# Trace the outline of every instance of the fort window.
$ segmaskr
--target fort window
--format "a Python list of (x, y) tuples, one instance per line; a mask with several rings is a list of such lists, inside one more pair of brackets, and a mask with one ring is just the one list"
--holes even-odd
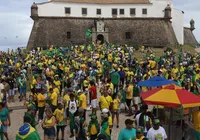
[(131, 32), (127, 32), (125, 33), (126, 39), (131, 39)]
[(142, 9), (142, 12), (145, 16), (147, 13), (147, 9)]
[(65, 9), (65, 14), (70, 14), (71, 12), (71, 8), (67, 7)]
[(67, 39), (71, 39), (71, 32), (67, 32)]
[(87, 8), (82, 8), (82, 15), (87, 15)]
[(101, 15), (101, 9), (97, 9), (97, 15)]
[(124, 9), (120, 9), (120, 15), (124, 15)]
[(131, 8), (130, 11), (130, 15), (135, 15), (136, 13), (136, 12), (135, 8)]
[(117, 9), (112, 9), (112, 15), (117, 15)]

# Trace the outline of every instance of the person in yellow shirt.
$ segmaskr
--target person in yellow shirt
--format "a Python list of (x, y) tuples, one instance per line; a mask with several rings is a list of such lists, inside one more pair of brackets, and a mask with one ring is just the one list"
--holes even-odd
[(145, 140), (145, 136), (143, 134), (143, 129), (141, 128), (137, 128), (136, 133), (136, 140)]
[(119, 111), (120, 105), (120, 101), (117, 94), (114, 96), (113, 102), (112, 113), (112, 120), (114, 124), (114, 119), (116, 115), (117, 123), (117, 128), (119, 128)]
[(83, 89), (84, 91), (87, 87), (88, 89), (89, 83), (89, 77), (87, 78), (85, 78), (83, 82)]
[(111, 96), (111, 98), (114, 93), (114, 86), (112, 82), (111, 83), (111, 79), (108, 79), (107, 84), (106, 85), (109, 90), (110, 87), (111, 91), (111, 94), (108, 94)]
[(127, 86), (126, 97), (126, 103), (129, 108), (129, 114), (126, 116), (131, 116), (132, 114), (132, 110), (131, 103), (133, 96), (133, 84), (132, 84), (129, 82), (127, 82)]
[(38, 93), (37, 97), (38, 105), (38, 119), (41, 123), (42, 122), (44, 114), (46, 99), (45, 95), (44, 97), (44, 92), (40, 93), (42, 92)]
[(53, 82), (52, 85), (53, 91), (57, 93), (59, 97), (60, 94), (60, 91)]
[(64, 92), (65, 94), (63, 98), (63, 103), (65, 107), (64, 106), (65, 110), (65, 122), (67, 125), (67, 119), (68, 113), (67, 115), (68, 111), (67, 112), (68, 105), (69, 100), (70, 102), (70, 98), (69, 93), (70, 95), (71, 90), (67, 91), (69, 92), (68, 94), (66, 90)]
[(60, 103), (59, 103), (57, 108), (54, 112), (53, 114), (55, 117), (57, 121), (57, 127), (56, 125), (57, 131), (57, 139), (59, 139), (59, 133), (61, 129), (61, 133), (62, 137), (61, 140), (64, 140), (64, 132), (65, 128), (66, 124), (65, 126), (64, 113), (64, 109), (62, 104)]
[(83, 116), (86, 121), (86, 116), (87, 102), (86, 95), (80, 90), (78, 90), (79, 98), (79, 108), (80, 106), (83, 110), (84, 108), (84, 114), (83, 115), (85, 116)]
[(196, 140), (200, 139), (200, 119), (199, 121), (200, 115), (200, 107), (199, 110), (198, 110), (194, 112), (193, 112), (192, 116), (192, 120), (195, 131), (194, 133), (196, 133), (194, 135), (196, 139), (194, 140)]
[(54, 83), (59, 90), (61, 87), (61, 83), (59, 79), (58, 80), (58, 75), (55, 75), (55, 78)]
[(51, 108), (53, 112), (56, 110), (57, 106), (58, 98), (58, 94), (56, 92), (55, 93), (51, 87), (50, 92), (51, 96), (50, 94), (51, 106)]
[(107, 108), (105, 109), (110, 109), (111, 106), (112, 108), (112, 104), (113, 102), (112, 97), (108, 95), (108, 91), (104, 90), (103, 93), (102, 97), (101, 95), (99, 99), (99, 104), (100, 110), (104, 109)]

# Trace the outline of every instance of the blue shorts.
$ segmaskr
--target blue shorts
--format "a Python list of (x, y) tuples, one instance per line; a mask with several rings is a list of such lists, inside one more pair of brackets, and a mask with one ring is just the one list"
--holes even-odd
[(7, 132), (8, 126), (6, 126), (2, 124), (2, 129), (3, 133)]
[(14, 89), (9, 89), (9, 94), (10, 96), (14, 96)]
[(52, 139), (56, 137), (56, 132), (54, 127), (50, 128), (44, 128), (44, 136), (47, 136)]

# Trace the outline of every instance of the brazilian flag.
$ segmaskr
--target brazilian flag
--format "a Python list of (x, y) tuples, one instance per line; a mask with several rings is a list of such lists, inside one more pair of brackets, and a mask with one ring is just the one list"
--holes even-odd
[(88, 28), (86, 30), (86, 38), (92, 38), (92, 29)]

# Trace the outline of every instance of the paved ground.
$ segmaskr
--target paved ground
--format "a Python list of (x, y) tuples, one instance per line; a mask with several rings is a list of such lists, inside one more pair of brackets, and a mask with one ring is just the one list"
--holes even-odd
[[(24, 109), (20, 110), (15, 110), (10, 114), (11, 116), (11, 127), (8, 128), (8, 131), (10, 140), (14, 140), (15, 138), (16, 133), (19, 128), (23, 123), (22, 124), (23, 120), (23, 115), (26, 110)], [(124, 114), (121, 114), (120, 116), (121, 120), (120, 123), (120, 127), (118, 128), (116, 128), (116, 123), (115, 123), (113, 128), (112, 139), (115, 140), (117, 139), (119, 131), (124, 127), (124, 121), (126, 118)], [(37, 127), (36, 128), (39, 133), (41, 137), (42, 139), (43, 137), (43, 131), (41, 127), (41, 125), (37, 125)], [(69, 126), (67, 126), (65, 132), (65, 136), (66, 140), (70, 140), (69, 137), (70, 133), (69, 132)], [(89, 121), (89, 117), (87, 117), (87, 121)], [(86, 113), (89, 114), (89, 112)]]
[[(11, 119), (11, 127), (8, 128), (9, 139), (12, 140), (14, 140), (16, 135), (17, 131), (19, 128), (23, 123), (23, 116), (26, 109), (20, 109), (18, 110), (14, 110), (10, 113)], [(112, 138), (113, 140), (117, 140), (118, 135), (121, 129), (125, 127), (124, 122), (127, 117), (126, 117), (124, 113), (120, 114), (120, 123), (119, 128), (116, 128), (116, 121), (114, 124), (112, 134)], [(23, 102), (20, 102), (16, 99), (15, 103), (8, 103), (8, 106), (12, 108), (18, 106), (23, 106)], [(74, 138), (70, 139), (69, 136), (70, 134), (69, 127), (68, 125), (65, 130), (65, 140), (74, 140), (72, 139)], [(40, 124), (36, 126), (36, 128), (39, 133), (41, 137), (42, 140), (43, 138), (43, 131)], [(90, 119), (88, 115), (91, 114), (91, 111), (87, 111), (87, 121), (88, 123)], [(100, 111), (98, 111), (99, 116), (98, 119), (100, 119)], [(133, 118), (132, 116), (131, 118)]]
[[(17, 108), (20, 110), (13, 110), (10, 115), (11, 117), (11, 127), (8, 128), (8, 132), (9, 138), (10, 140), (14, 140), (16, 135), (17, 131), (19, 128), (23, 123), (23, 116), (26, 109), (21, 109)], [(127, 118), (124, 113), (121, 113), (120, 116), (120, 123), (119, 128), (116, 128), (116, 121), (114, 124), (112, 132), (112, 140), (117, 140), (118, 136), (119, 133), (121, 129), (125, 127), (124, 122), (126, 119)], [(173, 135), (171, 139), (172, 140), (181, 140), (181, 132), (180, 128), (176, 128), (175, 125), (171, 130)], [(16, 99), (15, 103), (8, 103), (8, 106), (11, 108), (15, 108), (23, 105), (24, 102), (19, 102), (17, 98), (18, 97), (15, 97)], [(71, 139), (69, 137), (70, 133), (69, 132), (69, 126), (67, 126), (65, 130), (65, 140), (74, 140), (73, 138)], [(39, 133), (41, 137), (42, 140), (43, 138), (43, 131), (40, 124), (36, 126), (36, 128)], [(88, 111), (87, 112), (87, 122), (89, 122), (89, 117), (88, 115), (92, 112)], [(99, 116), (98, 119), (100, 119), (100, 115), (97, 116)], [(133, 119), (133, 117), (129, 117), (129, 118)], [(167, 131), (167, 129), (169, 127), (165, 127)], [(98, 114), (100, 113), (99, 111)], [(152, 108), (151, 106), (150, 108)], [(190, 140), (189, 138), (188, 140)]]

